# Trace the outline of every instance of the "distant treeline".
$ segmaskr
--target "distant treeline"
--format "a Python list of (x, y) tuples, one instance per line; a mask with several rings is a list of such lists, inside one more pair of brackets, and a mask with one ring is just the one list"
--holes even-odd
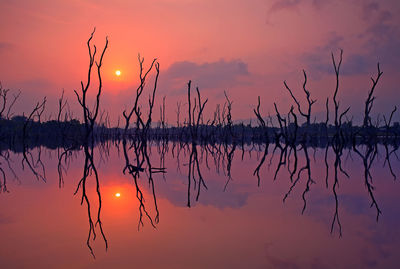
[[(25, 144), (30, 148), (41, 146), (52, 149), (59, 147), (79, 147), (83, 144), (85, 137), (85, 128), (84, 124), (75, 119), (64, 121), (58, 121), (54, 120), (43, 122), (29, 120), (24, 116), (15, 116), (9, 120), (0, 118), (0, 149), (12, 149), (16, 151), (22, 151), (22, 142), (25, 138)], [(150, 128), (146, 139), (157, 141), (163, 140), (167, 141), (190, 142), (195, 139), (197, 143), (204, 144), (229, 143), (244, 144), (256, 144), (276, 142), (275, 139), (280, 139), (279, 134), (283, 131), (279, 127), (267, 127), (253, 126), (241, 123), (229, 126), (221, 125), (212, 125), (200, 124), (197, 130), (197, 133), (194, 139), (189, 127), (185, 126), (181, 127), (158, 127)], [(367, 141), (381, 142), (383, 139), (387, 142), (392, 143), (400, 138), (400, 125), (398, 121), (388, 127), (379, 127), (371, 126), (367, 127), (353, 126), (350, 121), (342, 124), (341, 129), (344, 137), (351, 142), (350, 140), (355, 138), (360, 143)], [(302, 139), (307, 139), (306, 143), (317, 146), (323, 146), (333, 137), (336, 132), (335, 126), (322, 123), (308, 124), (297, 127), (297, 143), (302, 142)], [(124, 134), (124, 130), (120, 128), (109, 128), (103, 125), (96, 125), (94, 129), (92, 138), (95, 143), (110, 140), (117, 141), (123, 139)], [(136, 129), (131, 127), (125, 136), (129, 139), (137, 139)], [(284, 131), (291, 133), (295, 132), (296, 126), (294, 123), (290, 123)], [(24, 139), (24, 124), (28, 130)]]

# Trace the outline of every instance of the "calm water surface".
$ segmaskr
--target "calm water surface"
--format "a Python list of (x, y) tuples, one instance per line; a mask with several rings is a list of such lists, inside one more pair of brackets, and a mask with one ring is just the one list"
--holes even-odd
[[(121, 150), (111, 147), (108, 155), (95, 149), (94, 157), (99, 176), (102, 201), (101, 220), (109, 246), (107, 252), (98, 226), (94, 227), (97, 234), (95, 241), (90, 240), (96, 259), (92, 257), (86, 243), (89, 227), (87, 205), (81, 202), (81, 192), (74, 194), (83, 172), (84, 153), (75, 151), (64, 166), (67, 172), (64, 176), (64, 186), (59, 187), (57, 150), (42, 149), (41, 159), (46, 169), (46, 182), (36, 179), (27, 167), (23, 170), (21, 164), (22, 154), (10, 153), (10, 163), (18, 178), (14, 177), (5, 162), (1, 159), (1, 165), (6, 173), (8, 193), (0, 193), (0, 268), (244, 268), (399, 268), (400, 230), (400, 184), (392, 176), (385, 161), (384, 149), (379, 148), (379, 152), (370, 169), (374, 188), (374, 196), (382, 212), (377, 223), (375, 207), (370, 207), (371, 199), (365, 184), (363, 160), (355, 153), (343, 152), (342, 165), (349, 178), (339, 172), (336, 190), (338, 199), (338, 214), (342, 231), (341, 238), (339, 225), (335, 221), (332, 234), (331, 227), (336, 210), (336, 204), (333, 191), (335, 155), (330, 151), (328, 155), (329, 172), (328, 183), (326, 188), (326, 167), (324, 161), (325, 149), (309, 149), (311, 177), (315, 184), (311, 183), (305, 195), (306, 207), (303, 214), (303, 193), (307, 186), (307, 171), (303, 172), (285, 203), (283, 199), (292, 185), (287, 166), (282, 166), (274, 181), (274, 176), (279, 160), (279, 153), (269, 154), (260, 170), (260, 187), (253, 173), (263, 154), (263, 150), (245, 151), (243, 159), (241, 149), (234, 151), (231, 167), (226, 157), (217, 158), (198, 150), (199, 167), (207, 189), (203, 185), (197, 202), (198, 181), (191, 180), (190, 193), (188, 197), (188, 186), (189, 152), (182, 149), (177, 159), (177, 151), (172, 152), (171, 144), (162, 162), (158, 148), (152, 146), (150, 155), (153, 167), (160, 167), (164, 161), (167, 173), (153, 175), (160, 221), (153, 228), (148, 218), (143, 217), (144, 226), (138, 230), (139, 204), (133, 179), (123, 173), (125, 161)], [(156, 214), (152, 192), (146, 174), (142, 172), (138, 181), (145, 198), (146, 209), (154, 220)], [(92, 216), (96, 217), (98, 206), (95, 181), (93, 175), (87, 179), (87, 192), (91, 207)], [(298, 170), (307, 163), (301, 149), (298, 153)], [(400, 174), (399, 162), (394, 155), (391, 160), (394, 173)], [(35, 160), (39, 151), (35, 149), (31, 151)], [(189, 196), (191, 208), (187, 206)], [(228, 165), (231, 169), (229, 177)]]

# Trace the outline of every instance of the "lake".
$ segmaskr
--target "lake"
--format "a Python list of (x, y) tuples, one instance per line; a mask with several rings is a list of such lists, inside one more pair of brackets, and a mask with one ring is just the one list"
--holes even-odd
[[(368, 146), (360, 145), (356, 148), (361, 155), (351, 148), (344, 148), (340, 157), (331, 149), (309, 147), (305, 149), (298, 146), (296, 152), (297, 164), (293, 149), (285, 151), (270, 144), (265, 157), (265, 146), (199, 145), (176, 143), (151, 143), (147, 149), (148, 162), (124, 170), (126, 163), (122, 143), (111, 143), (95, 146), (92, 156), (98, 182), (92, 166), (87, 171), (87, 178), (79, 184), (85, 169), (85, 152), (81, 148), (71, 150), (62, 157), (61, 166), (58, 165), (62, 149), (35, 148), (30, 150), (28, 156), (33, 168), (40, 176), (36, 177), (23, 158), (22, 153), (3, 151), (0, 166), (4, 170), (7, 190), (0, 194), (0, 268), (252, 268), (398, 268), (400, 243), (400, 185), (396, 177), (400, 172), (397, 148), (389, 145), (391, 172), (388, 165), (385, 146), (379, 144), (370, 155)], [(136, 161), (135, 149), (127, 147), (127, 153), (132, 163)], [(259, 170), (259, 179), (255, 171), (264, 158)], [(133, 172), (137, 173), (137, 188)], [(101, 207), (98, 223), (99, 200)], [(58, 175), (62, 170), (62, 181)], [(95, 189), (99, 182), (99, 192)], [(93, 241), (93, 232), (97, 235)]]

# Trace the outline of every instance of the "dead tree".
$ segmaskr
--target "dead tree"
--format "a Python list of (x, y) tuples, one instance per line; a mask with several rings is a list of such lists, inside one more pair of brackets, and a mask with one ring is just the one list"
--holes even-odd
[(253, 111), (256, 116), (259, 123), (259, 127), (263, 130), (263, 135), (265, 138), (265, 147), (263, 155), (258, 165), (255, 169), (253, 173), (253, 175), (257, 176), (258, 181), (257, 185), (260, 186), (260, 170), (262, 166), (265, 161), (267, 154), (268, 156), (269, 139), (269, 135), (267, 130), (268, 130), (265, 122), (261, 114), (260, 109), (261, 102), (260, 100), (260, 96), (258, 96), (258, 103), (256, 109), (253, 109)]
[(177, 118), (177, 127), (180, 128), (180, 116), (181, 106), (181, 102), (177, 102), (177, 108), (176, 112)]
[(339, 87), (339, 80), (340, 70), (342, 62), (343, 56), (343, 51), (344, 50), (340, 49), (340, 54), (339, 61), (337, 64), (333, 52), (331, 54), (332, 58), (332, 62), (333, 64), (336, 77), (336, 85), (333, 97), (334, 105), (334, 116), (335, 114), (334, 122), (336, 127), (338, 127), (338, 117), (339, 103), (337, 100), (337, 95)]
[(11, 89), (4, 89), (0, 81), (0, 119), (3, 118), (10, 119), (10, 118), (12, 115), (11, 110), (14, 105), (19, 97), (21, 93), (19, 90), (17, 94), (13, 94), (13, 97), (11, 103), (10, 102), (7, 109), (8, 95)]
[(308, 91), (306, 87), (307, 81), (307, 76), (305, 70), (303, 70), (304, 79), (303, 86), (303, 90), (306, 96), (307, 102), (308, 103), (307, 112), (304, 112), (301, 108), (300, 102), (297, 100), (292, 91), (287, 84), (285, 80), (284, 83), (285, 88), (289, 91), (289, 92), (293, 100), (296, 104), (298, 109), (298, 111), (306, 120), (307, 126), (311, 125), (310, 124), (311, 116), (311, 110), (312, 106), (316, 101), (317, 100), (312, 100), (310, 96), (310, 92)]
[[(232, 120), (232, 102), (229, 98), (226, 92), (227, 91), (224, 91), (224, 95), (226, 100), (225, 107), (227, 108), (226, 119), (226, 127), (228, 128), (229, 134), (233, 140), (234, 137), (234, 134), (232, 130), (233, 123)], [(227, 141), (227, 139), (224, 140)], [(225, 123), (225, 120), (224, 121)]]
[(4, 89), (0, 81), (0, 98), (2, 99), (1, 101), (2, 103), (0, 107), (0, 120), (3, 116), (3, 112), (5, 111), (7, 100), (7, 95), (9, 91), (9, 89)]
[[(194, 104), (192, 109), (191, 90), (191, 81), (189, 81), (187, 94), (188, 98), (188, 127), (190, 131), (191, 137), (191, 141), (190, 154), (188, 166), (188, 197), (187, 206), (190, 207), (191, 205), (191, 183), (193, 179), (194, 185), (194, 189), (198, 188), (197, 189), (196, 201), (198, 201), (200, 195), (200, 191), (202, 186), (207, 189), (205, 182), (201, 173), (199, 160), (198, 159), (197, 143), (198, 137), (198, 132), (200, 124), (200, 120), (203, 114), (204, 108), (208, 100), (207, 98), (203, 103), (201, 100), (201, 96), (198, 87), (196, 87), (197, 97), (194, 98)], [(196, 178), (196, 172), (197, 174), (197, 181)]]
[[(94, 127), (99, 111), (102, 88), (101, 68), (103, 63), (103, 58), (108, 46), (108, 39), (106, 36), (106, 41), (98, 62), (96, 59), (97, 47), (94, 45), (92, 49), (91, 43), (96, 29), (94, 29), (87, 42), (89, 57), (88, 75), (86, 85), (81, 80), (81, 95), (74, 89), (77, 99), (83, 110), (83, 117), (85, 129), (86, 131), (83, 143), (84, 147), (85, 158), (82, 177), (78, 183), (77, 187), (74, 193), (75, 196), (81, 189), (81, 204), (85, 203), (87, 207), (89, 226), (89, 230), (86, 244), (94, 258), (95, 256), (93, 250), (90, 244), (90, 240), (96, 240), (96, 231), (95, 227), (98, 226), (102, 237), (105, 243), (106, 251), (108, 248), (108, 243), (104, 233), (101, 218), (102, 201), (100, 187), (99, 176), (95, 165), (94, 156)], [(87, 192), (87, 180), (90, 175), (94, 175), (96, 186), (96, 191), (98, 200), (98, 204), (96, 220), (92, 217), (91, 208), (91, 202), (88, 197)], [(87, 98), (87, 94), (91, 84), (91, 77), (94, 64), (96, 65), (97, 69), (98, 84), (96, 98), (93, 109), (90, 109)]]
[[(388, 144), (391, 126), (391, 124), (393, 117), (394, 114), (397, 110), (397, 106), (395, 106), (390, 115), (388, 119), (387, 119), (384, 114), (383, 117), (385, 125), (385, 139), (383, 145), (384, 143), (385, 151), (386, 155), (385, 156), (384, 167), (386, 164), (387, 163), (391, 174), (393, 177), (395, 181), (397, 177), (392, 168), (390, 157), (395, 151), (395, 147), (393, 150), (389, 151)], [(394, 135), (396, 135), (395, 132)]]
[[(152, 120), (152, 114), (155, 102), (155, 97), (158, 83), (159, 71), (159, 64), (156, 59), (153, 60), (149, 68), (144, 73), (144, 66), (143, 68), (144, 58), (138, 56), (139, 68), (140, 66), (139, 73), (140, 83), (136, 91), (133, 107), (128, 112), (124, 109), (123, 114), (125, 121), (125, 125), (123, 137), (123, 150), (125, 161), (125, 166), (123, 170), (123, 174), (129, 173), (134, 181), (136, 190), (136, 197), (139, 202), (139, 216), (138, 229), (144, 225), (143, 220), (143, 216), (146, 216), (153, 227), (159, 222), (159, 213), (156, 196), (153, 174), (158, 173), (165, 173), (165, 168), (157, 168), (152, 166), (150, 160), (148, 152), (148, 146), (147, 142), (148, 138), (148, 132), (151, 126)], [(141, 189), (139, 181), (140, 173), (145, 171), (145, 164), (148, 177), (148, 181), (151, 188), (156, 214), (154, 220), (146, 208), (144, 195)], [(148, 110), (147, 121), (142, 115), (140, 98), (145, 88), (147, 77), (153, 68), (154, 66), (156, 73), (153, 89), (148, 101), (149, 106)], [(128, 149), (127, 140), (131, 124), (132, 116), (136, 117), (133, 123), (135, 126), (135, 133), (136, 135), (131, 142), (131, 145)], [(135, 160), (135, 162), (131, 161), (129, 149), (133, 149)]]
[(368, 93), (367, 99), (365, 102), (364, 116), (363, 125), (364, 128), (372, 125), (370, 114), (375, 98), (375, 96), (373, 96), (375, 88), (378, 83), (381, 76), (382, 76), (383, 72), (381, 72), (379, 62), (377, 65), (377, 75), (375, 79), (372, 77), (371, 76), (372, 85), (370, 90)]
[[(39, 149), (39, 153), (35, 162), (33, 155), (29, 150), (29, 145), (26, 143), (29, 137), (29, 133), (31, 126), (35, 119), (40, 123), (40, 120), (45, 108), (46, 100), (45, 96), (42, 101), (43, 102), (38, 102), (24, 123), (22, 133), (22, 144), (23, 150), (22, 167), (24, 170), (24, 164), (26, 163), (28, 167), (32, 172), (36, 178), (36, 179), (46, 181), (45, 169), (43, 164), (40, 158), (40, 146)], [(41, 173), (36, 170), (39, 164), (42, 171)]]

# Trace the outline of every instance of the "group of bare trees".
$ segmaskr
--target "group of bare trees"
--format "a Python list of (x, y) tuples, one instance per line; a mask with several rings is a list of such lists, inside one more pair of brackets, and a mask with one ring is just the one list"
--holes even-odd
[[(144, 59), (138, 54), (139, 70), (139, 75), (140, 83), (134, 95), (134, 103), (132, 107), (129, 111), (123, 110), (123, 116), (125, 120), (125, 125), (122, 144), (125, 162), (125, 166), (123, 170), (124, 174), (128, 173), (133, 180), (136, 190), (136, 196), (139, 202), (139, 217), (138, 228), (144, 225), (143, 219), (145, 215), (153, 227), (159, 222), (159, 212), (157, 203), (154, 179), (154, 174), (161, 173), (165, 173), (165, 167), (152, 167), (148, 150), (149, 150), (147, 137), (152, 124), (152, 118), (158, 82), (159, 72), (160, 70), (158, 60), (154, 58), (147, 70), (145, 70), (144, 63)], [(144, 192), (142, 190), (140, 178), (144, 171), (148, 179), (148, 183), (150, 187), (156, 213), (154, 217), (151, 216), (145, 202)], [(148, 101), (147, 117), (143, 114), (141, 98), (146, 87), (146, 83), (149, 75), (154, 68), (155, 73), (154, 83)], [(129, 133), (130, 127), (134, 126), (134, 134)]]
[[(67, 134), (71, 132), (65, 122), (74, 120), (63, 91), (58, 103), (58, 110), (56, 123), (62, 138), (62, 143), (57, 149), (59, 182), (62, 187), (69, 159), (74, 150), (82, 150), (85, 157), (82, 176), (78, 182), (74, 195), (80, 195), (82, 205), (86, 205), (89, 227), (86, 243), (92, 255), (94, 254), (91, 243), (100, 234), (107, 250), (108, 244), (101, 218), (102, 203), (101, 188), (101, 179), (96, 167), (96, 146), (105, 147), (105, 152), (109, 151), (109, 142), (114, 141), (119, 151), (121, 141), (125, 164), (122, 172), (130, 178), (135, 185), (139, 216), (138, 227), (143, 226), (146, 218), (154, 228), (161, 218), (157, 203), (155, 174), (165, 174), (164, 157), (169, 148), (169, 142), (173, 144), (172, 153), (178, 160), (177, 166), (180, 170), (180, 152), (183, 151), (187, 157), (187, 206), (191, 207), (195, 190), (195, 201), (199, 200), (202, 189), (207, 190), (207, 185), (201, 170), (203, 161), (209, 170), (209, 158), (213, 160), (218, 173), (221, 166), (227, 177), (224, 191), (234, 176), (231, 172), (233, 159), (238, 148), (241, 148), (243, 161), (245, 152), (257, 151), (262, 153), (252, 175), (257, 176), (257, 186), (261, 184), (261, 169), (266, 165), (271, 166), (274, 156), (278, 156), (273, 180), (286, 168), (291, 185), (283, 198), (284, 203), (292, 192), (304, 180), (302, 213), (306, 211), (308, 194), (317, 182), (312, 173), (310, 150), (320, 146), (325, 148), (325, 160), (326, 171), (325, 184), (327, 188), (331, 185), (335, 206), (331, 228), (332, 233), (337, 226), (341, 236), (342, 228), (339, 216), (338, 186), (340, 179), (339, 175), (349, 176), (342, 166), (343, 151), (352, 149), (362, 160), (364, 168), (363, 178), (371, 203), (377, 213), (376, 220), (380, 216), (381, 210), (375, 197), (370, 169), (378, 153), (378, 142), (385, 146), (385, 160), (394, 179), (397, 179), (391, 164), (391, 156), (395, 155), (398, 148), (398, 133), (394, 131), (393, 120), (397, 107), (393, 109), (389, 117), (383, 117), (384, 125), (380, 126), (378, 121), (374, 126), (371, 116), (377, 86), (383, 73), (378, 62), (376, 78), (371, 78), (372, 84), (366, 99), (362, 126), (354, 128), (346, 116), (351, 107), (342, 109), (338, 97), (343, 49), (337, 58), (332, 52), (332, 62), (336, 79), (332, 100), (334, 107), (333, 124), (330, 124), (329, 97), (326, 98), (326, 119), (318, 125), (311, 122), (313, 106), (316, 102), (307, 86), (308, 78), (305, 70), (302, 88), (305, 102), (301, 102), (296, 93), (285, 80), (283, 83), (293, 102), (284, 114), (274, 102), (275, 118), (262, 116), (261, 98), (258, 97), (257, 105), (253, 110), (258, 122), (258, 126), (234, 124), (232, 116), (233, 103), (225, 91), (225, 100), (223, 105), (217, 105), (211, 119), (205, 119), (204, 112), (209, 99), (202, 97), (198, 86), (194, 91), (191, 80), (187, 83), (187, 110), (184, 110), (181, 102), (177, 102), (177, 127), (169, 127), (166, 123), (165, 111), (166, 107), (164, 96), (160, 110), (160, 128), (154, 128), (154, 113), (160, 69), (160, 63), (154, 58), (146, 69), (144, 58), (138, 55), (139, 71), (139, 84), (134, 93), (130, 108), (123, 111), (124, 124), (123, 128), (97, 128), (103, 120), (110, 127), (109, 118), (105, 112), (101, 110), (101, 97), (103, 88), (102, 75), (103, 60), (108, 47), (108, 37), (102, 50), (98, 51), (96, 45), (92, 45), (95, 29), (87, 41), (89, 62), (86, 82), (81, 81), (79, 90), (73, 91), (82, 110), (83, 133), (75, 136), (74, 142), (68, 140)], [(46, 104), (46, 97), (24, 118), (22, 129), (22, 167), (27, 166), (38, 180), (46, 181), (45, 167), (41, 159), (41, 145), (35, 157), (32, 153), (30, 135), (34, 123), (41, 123)], [(0, 83), (0, 120), (10, 120), (13, 115), (12, 109), (20, 95), (20, 91), (10, 97), (10, 90), (3, 88)], [(7, 192), (6, 174), (2, 164), (9, 164), (9, 154), (0, 151), (0, 190)], [(159, 167), (152, 166), (151, 143), (158, 145), (161, 158)], [(94, 180), (97, 197), (94, 202), (88, 197), (88, 180)], [(333, 183), (329, 182), (329, 166), (328, 155), (330, 151), (334, 154), (333, 166), (334, 170)], [(94, 87), (95, 102), (90, 101), (89, 94)], [(152, 197), (152, 205), (147, 204), (146, 194)], [(273, 148), (271, 158), (267, 161), (271, 144)], [(149, 194), (142, 189), (148, 184)], [(93, 86), (93, 77), (97, 78), (97, 85)], [(303, 118), (305, 125), (298, 124)], [(80, 122), (76, 130), (80, 130)], [(152, 207), (156, 213), (150, 212)], [(148, 92), (148, 99), (144, 98)]]
[[(342, 232), (338, 209), (339, 205), (337, 190), (339, 183), (339, 172), (348, 178), (349, 176), (342, 166), (342, 157), (344, 149), (351, 147), (361, 158), (364, 164), (364, 182), (371, 200), (371, 207), (375, 207), (378, 221), (381, 211), (376, 200), (370, 170), (377, 153), (377, 144), (380, 140), (385, 145), (386, 153), (385, 164), (387, 162), (391, 173), (396, 180), (391, 164), (390, 157), (397, 149), (397, 134), (390, 125), (397, 107), (393, 109), (388, 119), (384, 116), (385, 127), (384, 136), (382, 140), (382, 129), (377, 121), (376, 125), (373, 124), (370, 115), (375, 98), (374, 94), (378, 83), (383, 73), (378, 62), (377, 67), (377, 74), (375, 78), (371, 77), (372, 84), (366, 100), (362, 127), (353, 128), (351, 122), (346, 124), (343, 119), (350, 110), (350, 106), (342, 111), (337, 97), (340, 83), (340, 73), (343, 57), (343, 50), (340, 51), (338, 60), (332, 52), (332, 61), (336, 78), (336, 83), (333, 94), (334, 114), (334, 128), (329, 128), (329, 96), (326, 100), (326, 119), (323, 125), (325, 131), (316, 135), (311, 132), (311, 118), (312, 106), (317, 100), (311, 99), (311, 94), (307, 87), (307, 75), (303, 69), (304, 78), (303, 89), (306, 100), (306, 108), (304, 108), (291, 89), (284, 80), (284, 85), (289, 93), (300, 116), (304, 118), (306, 124), (300, 127), (292, 105), (285, 117), (280, 113), (276, 104), (274, 104), (279, 131), (272, 129), (275, 137), (275, 151), (280, 149), (279, 160), (274, 180), (281, 166), (287, 166), (292, 184), (284, 198), (284, 202), (299, 181), (303, 172), (307, 172), (305, 187), (302, 196), (304, 204), (302, 212), (306, 209), (306, 193), (310, 191), (310, 186), (315, 183), (311, 176), (310, 159), (307, 148), (312, 145), (316, 139), (325, 143), (326, 187), (328, 188), (329, 171), (328, 154), (330, 147), (335, 155), (334, 166), (334, 181), (332, 187), (332, 191), (335, 201), (335, 210), (331, 229), (332, 233), (336, 222), (341, 236)], [(261, 129), (266, 130), (266, 124), (260, 112), (260, 96), (257, 107), (254, 111)], [(298, 158), (297, 153), (299, 147), (304, 153), (305, 165), (297, 170)], [(264, 154), (254, 173), (260, 181), (259, 171), (265, 160), (268, 148), (267, 141)], [(390, 137), (395, 137), (393, 150), (389, 151), (388, 145)], [(297, 133), (301, 128), (301, 136)], [(293, 178), (297, 171), (297, 177)], [(360, 150), (359, 147), (366, 147)], [(289, 163), (293, 163), (292, 168)]]

